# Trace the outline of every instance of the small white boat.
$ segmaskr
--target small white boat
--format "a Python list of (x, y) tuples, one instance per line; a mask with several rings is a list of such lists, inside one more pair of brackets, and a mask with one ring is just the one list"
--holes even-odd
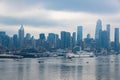
[(77, 54), (71, 53), (66, 53), (65, 57), (70, 59), (71, 58), (78, 58), (81, 57)]
[(81, 52), (77, 52), (77, 55), (78, 53), (79, 57), (84, 57), (82, 58), (89, 57), (94, 57), (95, 56), (93, 52), (80, 51)]

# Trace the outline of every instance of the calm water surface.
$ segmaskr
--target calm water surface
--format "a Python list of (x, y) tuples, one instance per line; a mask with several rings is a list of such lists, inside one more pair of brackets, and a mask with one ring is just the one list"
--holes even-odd
[[(55, 58), (49, 58), (31, 59), (23, 59), (19, 60), (7, 59), (0, 59), (0, 80), (120, 80), (120, 55), (114, 55), (110, 56), (101, 57), (89, 58), (78, 58), (70, 60), (71, 59)], [(38, 63), (39, 59), (40, 60), (44, 61), (44, 63)]]

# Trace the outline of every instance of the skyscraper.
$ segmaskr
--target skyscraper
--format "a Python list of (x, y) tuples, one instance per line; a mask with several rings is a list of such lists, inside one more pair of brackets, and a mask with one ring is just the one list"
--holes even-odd
[(101, 48), (101, 38), (102, 26), (102, 21), (100, 19), (98, 20), (97, 21), (95, 34), (96, 46), (96, 48), (99, 49)]
[(34, 38), (34, 36), (31, 37), (32, 43), (32, 48), (35, 48), (36, 46), (35, 42), (36, 44), (36, 42)]
[(39, 35), (39, 39), (36, 45), (39, 47), (40, 46), (45, 47), (45, 43), (46, 41), (45, 40), (46, 38), (44, 33), (40, 33)]
[(83, 27), (82, 26), (78, 26), (77, 29), (77, 45), (80, 46), (82, 45), (83, 31)]
[(66, 33), (67, 32), (63, 31), (61, 33), (61, 49), (65, 49), (66, 37)]
[(73, 32), (72, 37), (72, 47), (75, 47), (76, 43), (76, 32)]
[(51, 49), (52, 48), (57, 48), (58, 46), (58, 39), (59, 39), (57, 34), (51, 33), (48, 34), (47, 42), (49, 43)]
[(18, 32), (19, 36), (19, 42), (20, 48), (23, 48), (24, 46), (24, 29), (22, 24)]
[(70, 48), (71, 44), (71, 33), (70, 32), (66, 32), (66, 42), (67, 40), (66, 44), (66, 48)]
[(53, 33), (49, 33), (48, 36), (47, 41), (49, 44), (50, 48), (55, 48), (55, 36), (57, 36)]
[(106, 49), (107, 49), (107, 45), (108, 37), (107, 39), (108, 34), (107, 36), (107, 31), (105, 30), (103, 31), (101, 31), (101, 46), (99, 47)]
[(70, 47), (70, 43), (71, 37), (70, 32), (68, 32), (62, 31), (61, 34), (61, 49), (65, 49)]
[(46, 34), (42, 33), (40, 34), (39, 35), (39, 39), (41, 40), (45, 40), (45, 35)]
[(31, 34), (29, 33), (27, 33), (25, 38), (27, 39), (25, 40), (30, 40), (31, 38)]
[(100, 31), (102, 31), (102, 21), (99, 19), (97, 22), (96, 26), (95, 37), (96, 40), (99, 39), (100, 35)]
[(119, 51), (119, 28), (115, 28), (115, 32), (114, 37), (115, 35), (114, 40), (114, 49), (115, 51)]
[(110, 24), (107, 24), (107, 49), (110, 49)]
[(18, 48), (18, 38), (17, 34), (14, 34), (13, 37), (13, 46), (14, 48)]
[(4, 41), (5, 35), (6, 37), (6, 32), (2, 31), (0, 31), (0, 45), (2, 46)]
[(0, 45), (6, 47), (8, 47), (10, 42), (10, 38), (7, 34), (6, 36), (6, 32), (2, 31), (0, 31)]
[(55, 48), (59, 48), (59, 35), (57, 34), (55, 34)]
[(31, 48), (32, 46), (31, 34), (30, 33), (26, 33), (26, 35), (24, 39), (24, 46), (25, 44), (24, 48)]

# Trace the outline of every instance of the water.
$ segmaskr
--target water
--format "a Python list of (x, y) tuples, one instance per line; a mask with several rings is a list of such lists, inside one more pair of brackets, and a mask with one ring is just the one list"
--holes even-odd
[[(7, 59), (0, 59), (0, 80), (119, 80), (120, 78), (120, 60), (120, 56), (113, 55), (111, 56), (100, 57), (90, 58), (80, 58), (72, 59), (54, 58), (49, 58), (31, 59), (23, 59), (19, 60)], [(43, 60), (45, 62), (43, 63), (38, 63), (39, 60)]]

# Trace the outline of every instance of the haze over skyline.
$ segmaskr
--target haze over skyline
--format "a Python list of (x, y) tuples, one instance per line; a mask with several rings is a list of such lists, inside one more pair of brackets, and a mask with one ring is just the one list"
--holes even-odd
[(6, 31), (8, 35), (13, 35), (13, 34), (18, 32), (18, 28), (19, 29), (21, 24), (23, 24), (25, 29), (25, 32), (28, 32), (34, 35), (34, 36), (38, 37), (38, 34), (43, 33), (47, 33), (55, 31), (53, 32), (59, 34), (60, 34), (60, 31), (67, 31), (72, 32), (76, 31), (78, 25), (79, 26), (83, 26), (83, 37), (85, 37), (89, 32), (93, 38), (95, 34), (96, 21), (99, 19), (103, 20), (102, 21), (102, 25), (103, 29), (105, 29), (107, 24), (110, 24), (111, 26), (111, 36), (115, 35), (114, 34), (113, 32), (115, 27), (120, 27), (120, 1), (118, 0), (88, 0), (67, 0), (63, 1), (57, 0), (17, 0), (0, 0), (0, 31)]

